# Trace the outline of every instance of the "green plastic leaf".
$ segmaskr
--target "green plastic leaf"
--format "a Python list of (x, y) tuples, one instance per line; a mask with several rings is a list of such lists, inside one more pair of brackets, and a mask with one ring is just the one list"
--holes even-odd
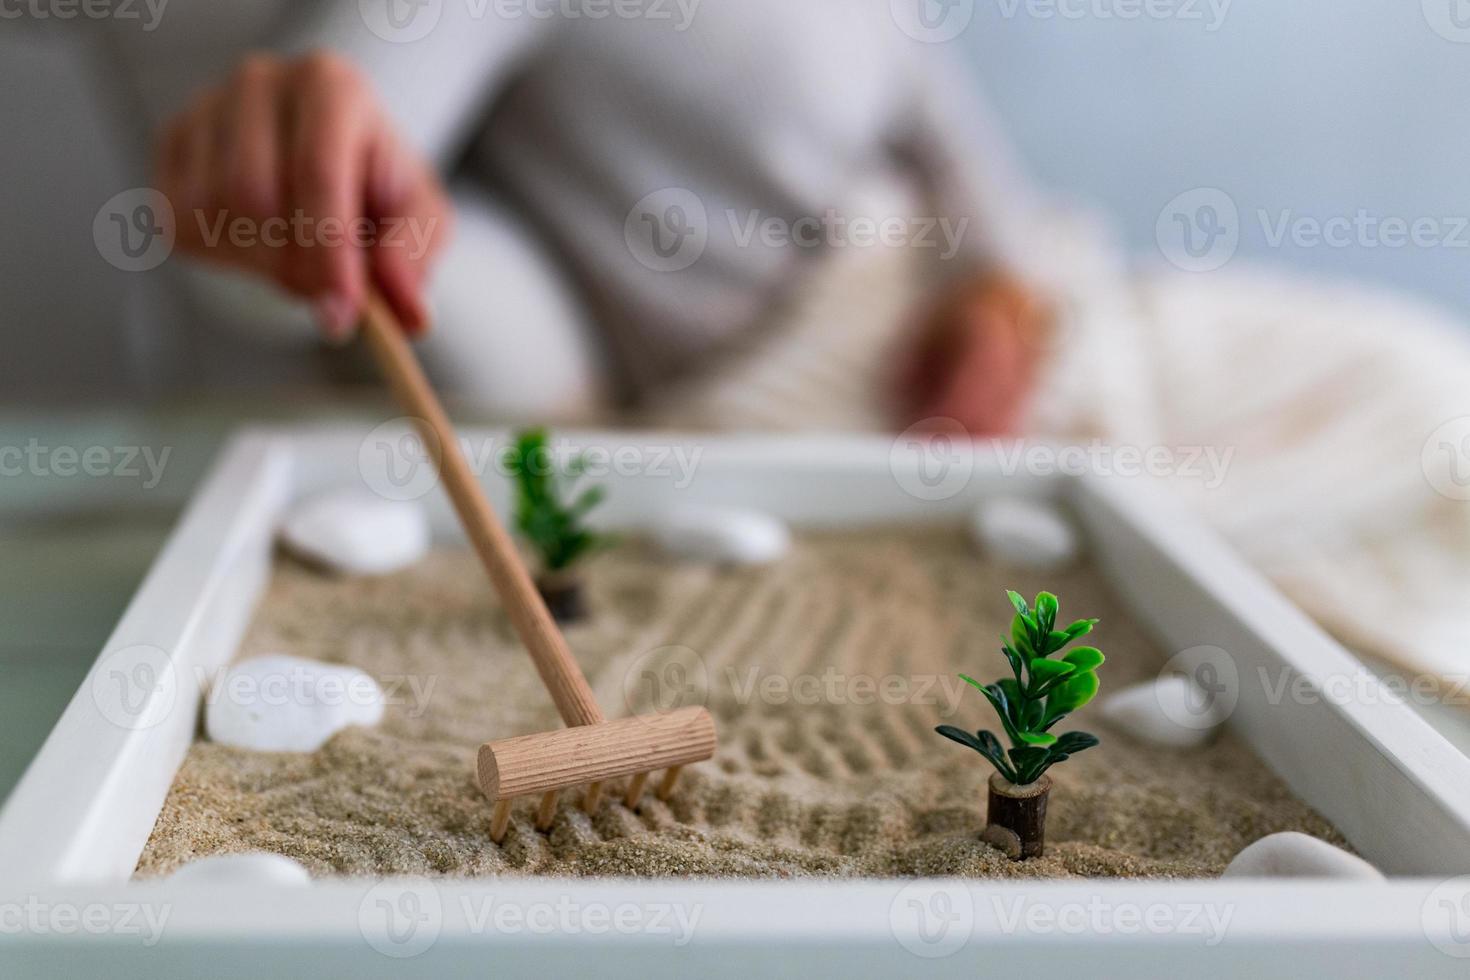
[(1029, 745), (1042, 746), (1049, 746), (1057, 742), (1057, 737), (1049, 733), (1045, 732), (1017, 731), (1015, 735), (1015, 740)]
[(1094, 670), (1104, 662), (1105, 658), (1101, 651), (1094, 647), (1084, 647), (1075, 648), (1069, 652), (1062, 658), (1064, 662), (1073, 664), (1080, 671), (1089, 671)]
[(1070, 639), (1076, 639), (1091, 632), (1093, 628), (1100, 620), (1094, 619), (1085, 619), (1076, 621), (1069, 625), (1064, 631)]
[(988, 731), (982, 730), (975, 733), (982, 747), (980, 751), (996, 768), (1007, 779), (1014, 780), (1015, 772), (1008, 762), (1006, 754), (998, 739)]
[(984, 686), (980, 689), (991, 702), (1003, 720), (1009, 720), (1010, 711), (1008, 695), (1004, 686), (1006, 682), (1002, 681), (994, 684)]
[(1018, 614), (1029, 617), (1030, 611), (1025, 599), (1021, 595), (1014, 591), (1008, 590), (1007, 595)]
[(1005, 778), (1013, 780), (1015, 775), (998, 740), (990, 732), (982, 731), (973, 734), (954, 726), (945, 725), (936, 727), (935, 731), (942, 736), (974, 750), (990, 761)]
[(1018, 681), (1022, 674), (1022, 669), (1025, 662), (1021, 655), (1008, 644), (1002, 644), (1002, 651), (1006, 658), (1012, 670), (1014, 676)]
[(587, 489), (578, 497), (571, 508), (571, 512), (574, 517), (579, 518), (584, 516), (602, 502), (606, 496), (605, 488), (601, 486), (595, 486)]
[(1068, 756), (1100, 744), (1100, 740), (1095, 736), (1085, 732), (1073, 731), (1058, 737), (1057, 741), (1051, 748), (1052, 754), (1063, 753)]
[(1011, 642), (1015, 649), (1023, 655), (1028, 660), (1036, 655), (1036, 651), (1032, 642), (1032, 625), (1028, 617), (1017, 614), (1013, 619), (1011, 626)]
[(1044, 716), (1044, 701), (1027, 699), (1021, 702), (1023, 706), (1018, 726), (1019, 730), (1030, 731), (1038, 731), (1043, 730)]
[(983, 692), (986, 690), (986, 685), (982, 684), (970, 676), (963, 674), (958, 674), (959, 678), (977, 689)]
[(1036, 611), (1035, 617), (1038, 631), (1044, 635), (1050, 632), (1054, 626), (1059, 606), (1057, 598), (1054, 594), (1047, 592), (1042, 592), (1037, 595), (1035, 607)]
[(1031, 682), (1028, 693), (1034, 696), (1054, 686), (1063, 679), (1077, 670), (1077, 666), (1064, 660), (1048, 660), (1039, 658), (1030, 662), (1029, 669)]
[(1014, 691), (1014, 682), (1003, 681), (988, 686), (983, 689), (987, 697), (992, 703), (1008, 737), (1015, 743), (1022, 741), (1021, 734), (1017, 723), (1013, 715), (1014, 707), (1003, 685), (1011, 684)]
[(1037, 780), (1050, 764), (1050, 749), (1043, 747), (1022, 746), (1012, 749), (1009, 754), (1015, 766), (1016, 776), (1011, 780), (1019, 785), (1025, 785)]
[(986, 746), (973, 734), (967, 731), (951, 725), (942, 725), (935, 728), (936, 733), (942, 736), (983, 754), (986, 752)]
[(1099, 688), (1099, 682), (1096, 674), (1091, 671), (1080, 671), (1069, 677), (1050, 692), (1047, 701), (1046, 718), (1051, 722), (1087, 704), (1096, 694)]
[(1059, 737), (1057, 742), (1048, 749), (1048, 756), (1046, 767), (1065, 761), (1076, 753), (1099, 744), (1099, 739), (1085, 732), (1071, 732)]

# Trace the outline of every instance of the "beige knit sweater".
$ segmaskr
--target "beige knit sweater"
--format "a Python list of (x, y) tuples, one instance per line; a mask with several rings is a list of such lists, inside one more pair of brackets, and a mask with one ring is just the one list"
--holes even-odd
[[(970, 96), (976, 86), (948, 63), (949, 52), (905, 36), (883, 5), (856, 5), (847, 0), (705, 0), (685, 28), (653, 19), (568, 20), (534, 53), (502, 94), (479, 138), (474, 163), (486, 180), (509, 195), (563, 258), (601, 325), (625, 380), (638, 390), (686, 373), (763, 321), (774, 304), (796, 287), (811, 259), (835, 248), (874, 248), (879, 237), (910, 242), (961, 274), (1008, 251), (1007, 237), (1023, 226), (1021, 184), (1006, 164), (995, 128)], [(858, 188), (882, 174), (915, 189), (911, 208), (873, 212), (864, 207)]]

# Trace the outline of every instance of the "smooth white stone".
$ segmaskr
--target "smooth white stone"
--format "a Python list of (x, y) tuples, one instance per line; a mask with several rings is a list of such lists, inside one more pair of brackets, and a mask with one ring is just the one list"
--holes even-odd
[(263, 884), (290, 887), (309, 886), (311, 878), (306, 868), (298, 862), (285, 856), (263, 852), (214, 855), (194, 860), (184, 865), (167, 877), (170, 881), (194, 884), (222, 885), (243, 884)]
[(1172, 748), (1193, 748), (1207, 743), (1218, 728), (1228, 720), (1228, 714), (1222, 704), (1202, 690), (1195, 681), (1185, 675), (1172, 675), (1126, 688), (1105, 698), (1099, 705), (1103, 717), (1132, 736), (1154, 745)]
[(1280, 878), (1331, 878), (1382, 881), (1385, 876), (1371, 864), (1328, 843), (1306, 834), (1295, 832), (1283, 832), (1267, 836), (1247, 846), (1232, 860), (1223, 873), (1223, 877)]
[(209, 694), (206, 709), (206, 732), (212, 741), (240, 748), (270, 752), (309, 752), (317, 750), (336, 733), (350, 726), (376, 726), (384, 714), (384, 694), (374, 679), (355, 667), (317, 662), (280, 654), (254, 658), (235, 665), (219, 677)]
[(1070, 520), (1052, 504), (1034, 500), (1014, 497), (999, 497), (985, 500), (976, 508), (971, 527), (975, 540), (984, 553), (1002, 564), (1033, 569), (1058, 569), (1074, 563), (1080, 551), (1079, 537)]
[(652, 529), (653, 539), (668, 554), (677, 558), (733, 565), (762, 565), (778, 561), (790, 551), (792, 534), (783, 522), (763, 512), (733, 508), (682, 507), (663, 515)]
[(315, 496), (297, 505), (287, 516), (281, 528), (282, 539), (290, 549), (335, 571), (355, 575), (378, 575), (390, 573), (419, 561), (430, 549), (430, 529), (426, 513), (418, 503), (387, 500), (364, 490), (340, 490)]

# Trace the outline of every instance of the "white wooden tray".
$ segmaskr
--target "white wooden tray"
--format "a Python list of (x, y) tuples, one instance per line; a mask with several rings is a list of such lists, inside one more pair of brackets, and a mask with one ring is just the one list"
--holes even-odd
[[(605, 478), (612, 492), (604, 520), (629, 526), (677, 501), (757, 506), (806, 527), (963, 520), (987, 494), (1031, 494), (1063, 498), (1079, 518), (1101, 571), (1167, 650), (1211, 646), (1228, 650), (1239, 679), (1232, 725), (1302, 798), (1334, 822), (1361, 853), (1395, 879), (1389, 884), (1210, 881), (1177, 883), (888, 881), (808, 883), (565, 881), (331, 881), (288, 892), (254, 887), (210, 890), (128, 880), (198, 724), (197, 683), (232, 657), (269, 574), (274, 530), (284, 509), (305, 494), (362, 480), (387, 493), (427, 493), (438, 535), (457, 536), (448, 507), (417, 471), (384, 470), (409, 429), (394, 422), (374, 430), (249, 431), (232, 440), (150, 572), (85, 682), (0, 815), (0, 959), (33, 971), (64, 963), (75, 973), (92, 964), (115, 975), (300, 973), (296, 956), (309, 952), (322, 975), (442, 975), (448, 971), (560, 974), (597, 970), (639, 975), (973, 975), (1031, 969), (1085, 974), (1296, 975), (1309, 968), (1349, 976), (1464, 976), (1470, 959), (1470, 763), (1218, 541), (1144, 482), (1012, 473), (982, 447), (962, 447), (944, 466), (906, 442), (877, 438), (692, 438), (567, 432), (577, 447), (626, 453)], [(506, 442), (503, 432), (466, 432), (473, 459)], [(490, 467), (484, 483), (502, 509), (508, 489)], [(1283, 676), (1298, 696), (1278, 697)]]

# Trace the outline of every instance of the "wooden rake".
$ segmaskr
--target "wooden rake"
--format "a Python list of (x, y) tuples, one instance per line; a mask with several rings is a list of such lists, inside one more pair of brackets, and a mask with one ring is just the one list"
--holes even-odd
[(513, 799), (540, 794), (536, 829), (549, 830), (561, 791), (586, 784), (583, 806), (589, 814), (597, 808), (606, 781), (631, 775), (623, 803), (636, 809), (652, 771), (666, 770), (656, 792), (660, 800), (670, 797), (682, 766), (712, 758), (717, 744), (714, 723), (706, 708), (693, 706), (658, 715), (606, 721), (586, 680), (504, 528), (496, 516), (466, 460), (452, 426), (389, 306), (376, 294), (370, 295), (361, 322), (361, 333), (400, 406), (415, 422), (457, 513), (567, 729), (485, 743), (479, 748), (477, 774), (482, 790), (495, 805), (491, 827), (491, 839), (500, 844), (508, 828)]

